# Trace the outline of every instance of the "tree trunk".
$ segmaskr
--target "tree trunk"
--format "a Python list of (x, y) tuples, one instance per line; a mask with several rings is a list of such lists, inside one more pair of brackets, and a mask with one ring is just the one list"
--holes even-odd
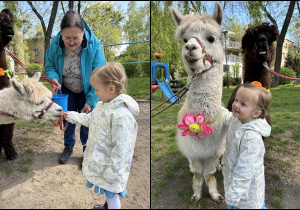
[[(278, 73), (280, 73), (280, 69), (282, 57), (282, 49), (286, 33), (292, 16), (294, 9), (296, 1), (291, 1), (289, 7), (281, 32), (277, 44), (276, 50), (275, 67), (274, 71)], [(279, 84), (279, 78), (276, 76), (275, 76), (273, 81), (272, 82), (272, 87), (277, 87)]]
[(69, 9), (75, 10), (74, 9), (74, 1), (69, 1)]
[[(44, 66), (45, 67), (46, 58), (46, 52), (50, 45), (50, 41), (53, 28), (53, 27), (55, 20), (57, 12), (59, 1), (53, 1), (53, 5), (50, 18), (49, 21), (49, 22), (45, 36), (44, 59)], [(46, 68), (43, 69), (46, 70), (44, 69)]]
[(58, 7), (59, 1), (53, 1), (53, 5), (49, 22), (47, 29), (46, 26), (42, 16), (39, 13), (34, 6), (31, 1), (27, 1), (30, 6), (32, 9), (32, 10), (37, 16), (41, 22), (41, 23), (43, 30), (45, 42), (44, 45), (44, 62), (43, 71), (45, 71), (46, 53), (47, 50), (50, 45), (50, 40), (56, 15)]
[(78, 1), (78, 11), (77, 11), (79, 15), (80, 13), (81, 1)]

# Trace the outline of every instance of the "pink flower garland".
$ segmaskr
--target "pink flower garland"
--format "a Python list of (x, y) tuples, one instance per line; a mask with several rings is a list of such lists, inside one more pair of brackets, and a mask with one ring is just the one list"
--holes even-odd
[(178, 124), (178, 129), (183, 130), (185, 130), (182, 132), (182, 136), (185, 136), (189, 134), (191, 136), (196, 136), (201, 139), (207, 137), (205, 136), (210, 135), (214, 132), (213, 131), (211, 127), (206, 125), (203, 123), (204, 119), (204, 117), (202, 114), (194, 116), (188, 113), (186, 114), (185, 114), (182, 120), (183, 122), (183, 124)]

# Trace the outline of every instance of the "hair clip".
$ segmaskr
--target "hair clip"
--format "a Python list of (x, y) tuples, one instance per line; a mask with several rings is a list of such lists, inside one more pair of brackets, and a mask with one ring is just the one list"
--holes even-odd
[(268, 92), (266, 88), (262, 87), (262, 84), (261, 83), (257, 81), (253, 81), (251, 84), (256, 86), (262, 89), (266, 92)]

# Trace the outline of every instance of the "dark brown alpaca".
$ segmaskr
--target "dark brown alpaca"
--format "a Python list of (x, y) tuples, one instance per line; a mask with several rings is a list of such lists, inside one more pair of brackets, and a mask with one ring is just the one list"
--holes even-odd
[[(5, 50), (4, 48), (8, 45), (11, 40), (13, 35), (14, 35), (13, 26), (13, 16), (9, 9), (3, 9), (0, 14), (0, 68), (1, 68), (6, 71), (7, 67)], [(2, 148), (3, 148), (6, 155), (7, 159), (13, 160), (17, 158), (17, 154), (13, 145), (12, 139), (13, 135), (14, 123), (13, 123), (11, 124), (0, 125), (0, 155), (1, 153)], [(9, 79), (6, 74), (4, 76), (0, 76), (0, 90), (5, 88), (9, 86)], [(1, 118), (1, 113), (0, 116)]]
[[(270, 85), (269, 83), (270, 77), (268, 70), (264, 68), (263, 63), (266, 62), (270, 68), (271, 64), (275, 56), (275, 47), (273, 43), (274, 41), (278, 40), (279, 33), (275, 25), (269, 25), (269, 22), (265, 22), (260, 25), (255, 27), (248, 28), (245, 33), (242, 39), (242, 48), (244, 56), (244, 66), (243, 83), (250, 83), (254, 81), (259, 81), (265, 88), (269, 89)], [(232, 104), (234, 101), (237, 90), (240, 88), (240, 85), (235, 88), (229, 100), (227, 107), (231, 112), (232, 109)], [(270, 125), (270, 116), (268, 115), (265, 117)]]

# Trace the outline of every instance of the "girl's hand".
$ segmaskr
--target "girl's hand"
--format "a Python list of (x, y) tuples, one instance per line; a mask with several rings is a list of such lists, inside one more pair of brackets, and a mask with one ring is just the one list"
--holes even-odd
[(81, 111), (81, 113), (86, 113), (86, 114), (90, 112), (91, 108), (87, 103), (86, 103)]
[(63, 114), (62, 114), (64, 118), (67, 118), (67, 112), (63, 112)]

